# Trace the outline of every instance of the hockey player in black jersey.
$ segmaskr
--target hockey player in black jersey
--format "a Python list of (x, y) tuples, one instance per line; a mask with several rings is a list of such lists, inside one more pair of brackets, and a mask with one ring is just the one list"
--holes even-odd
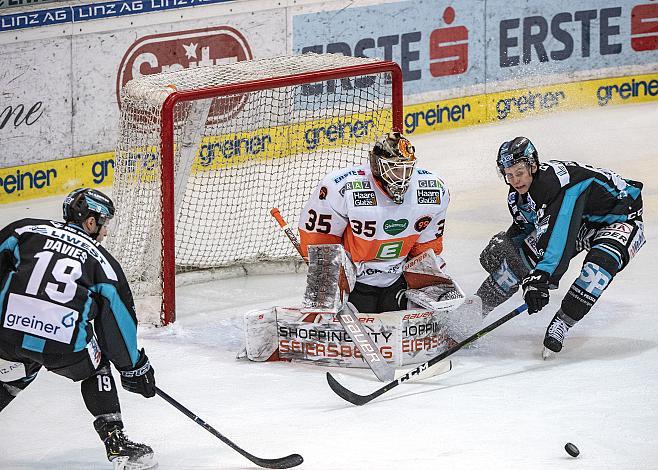
[(498, 170), (509, 187), (508, 205), (513, 221), (509, 229), (494, 236), (479, 257), (489, 276), (478, 289), (477, 295), (482, 299), (483, 313), (487, 313), (510, 297), (521, 287), (530, 314), (540, 311), (549, 302), (549, 289), (556, 288), (571, 259), (581, 252), (587, 251), (580, 274), (562, 300), (561, 306), (549, 324), (544, 339), (544, 357), (561, 350), (568, 330), (586, 315), (616, 275), (625, 268), (645, 242), (642, 218), (642, 183), (623, 178), (612, 171), (570, 161), (550, 160), (541, 164), (534, 146), (526, 137), (518, 137), (502, 144), (497, 155)]
[(12, 370), (12, 376), (0, 373), (0, 411), (34, 380), (41, 367), (80, 383), (85, 405), (94, 418), (94, 427), (105, 445), (108, 459), (113, 462), (115, 468), (138, 469), (154, 468), (153, 450), (148, 446), (130, 441), (124, 433), (118, 394), (110, 368), (110, 362), (118, 369), (123, 388), (147, 397), (155, 396), (154, 372), (144, 351), (137, 346), (137, 323), (132, 294), (121, 267), (100, 244), (107, 233), (108, 222), (114, 215), (114, 205), (108, 197), (99, 191), (85, 188), (75, 190), (66, 197), (63, 204), (64, 223), (50, 220), (24, 219), (14, 222), (0, 231), (0, 363), (4, 362), (2, 370)]

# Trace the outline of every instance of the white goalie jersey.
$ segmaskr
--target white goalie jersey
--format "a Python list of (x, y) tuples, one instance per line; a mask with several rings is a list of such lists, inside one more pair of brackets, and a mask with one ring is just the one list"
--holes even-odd
[(342, 244), (356, 265), (358, 282), (379, 287), (386, 287), (394, 283), (402, 273), (402, 268), (406, 260), (431, 248), (436, 254), (441, 254), (445, 219), (450, 196), (448, 190), (443, 181), (430, 171), (419, 168), (415, 169), (402, 204), (396, 204), (377, 183), (368, 164), (335, 171), (325, 176), (314, 191), (301, 212), (299, 226), (302, 249), (305, 256), (309, 245), (328, 244)]

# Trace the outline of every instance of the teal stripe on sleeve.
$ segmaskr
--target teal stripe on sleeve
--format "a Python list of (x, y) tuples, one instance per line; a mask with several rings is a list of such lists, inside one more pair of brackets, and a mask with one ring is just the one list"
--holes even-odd
[(6, 250), (11, 251), (14, 257), (17, 264), (20, 260), (18, 245), (18, 240), (15, 236), (11, 236), (4, 241), (0, 246), (0, 252)]
[(565, 249), (574, 208), (577, 201), (581, 194), (587, 189), (595, 178), (590, 178), (579, 183), (566, 190), (563, 200), (544, 255), (541, 261), (536, 265), (535, 269), (544, 271), (551, 275), (554, 273), (559, 264)]
[(98, 293), (107, 299), (110, 303), (110, 307), (118, 326), (127, 349), (130, 355), (131, 360), (134, 366), (139, 361), (139, 352), (137, 348), (137, 326), (129, 311), (121, 299), (115, 286), (105, 283), (92, 286), (90, 290)]
[(88, 298), (85, 303), (83, 311), (81, 315), (81, 319), (78, 326), (78, 334), (74, 346), (74, 353), (83, 350), (87, 345), (87, 333), (86, 328), (89, 321), (89, 314), (93, 300), (90, 294)]

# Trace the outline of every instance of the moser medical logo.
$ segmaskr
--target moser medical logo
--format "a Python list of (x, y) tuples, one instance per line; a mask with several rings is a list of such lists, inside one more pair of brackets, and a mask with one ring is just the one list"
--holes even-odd
[[(658, 50), (658, 3), (636, 5), (629, 12), (626, 6), (612, 6), (605, 8), (577, 9), (517, 17), (505, 18), (499, 21), (499, 68), (517, 67), (533, 63), (558, 63), (562, 61), (581, 61), (575, 68), (592, 67), (582, 63), (582, 58), (598, 63), (609, 56), (622, 56), (631, 51), (643, 53)], [(635, 58), (627, 57), (626, 63), (635, 63)]]
[[(236, 29), (226, 26), (201, 29), (146, 36), (139, 39), (128, 49), (121, 62), (118, 73), (116, 85), (117, 99), (119, 103), (121, 88), (130, 80), (139, 76), (198, 67), (248, 60), (253, 58), (251, 50), (245, 37)], [(208, 119), (221, 122), (233, 116), (242, 109), (248, 98), (246, 94), (228, 98), (214, 99)]]

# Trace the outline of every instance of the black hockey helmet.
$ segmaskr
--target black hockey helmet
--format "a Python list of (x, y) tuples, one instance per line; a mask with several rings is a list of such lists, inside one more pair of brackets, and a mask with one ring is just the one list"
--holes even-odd
[(525, 137), (519, 136), (509, 141), (503, 142), (498, 151), (497, 158), (497, 166), (501, 175), (505, 177), (505, 169), (509, 168), (519, 163), (524, 162), (530, 167), (534, 164), (539, 164), (538, 154), (535, 147), (529, 139)]
[(416, 160), (414, 147), (408, 139), (399, 132), (395, 132), (388, 133), (380, 138), (375, 144), (370, 152), (370, 164), (373, 175), (382, 185), (386, 191), (391, 197), (395, 203), (400, 204), (403, 202), (405, 193), (409, 185), (415, 166)]
[(66, 223), (73, 223), (81, 226), (86, 219), (93, 216), (97, 222), (98, 230), (93, 236), (97, 236), (102, 226), (108, 221), (114, 217), (115, 209), (113, 201), (102, 192), (95, 189), (87, 188), (78, 188), (73, 191), (64, 199), (63, 206), (63, 217)]

